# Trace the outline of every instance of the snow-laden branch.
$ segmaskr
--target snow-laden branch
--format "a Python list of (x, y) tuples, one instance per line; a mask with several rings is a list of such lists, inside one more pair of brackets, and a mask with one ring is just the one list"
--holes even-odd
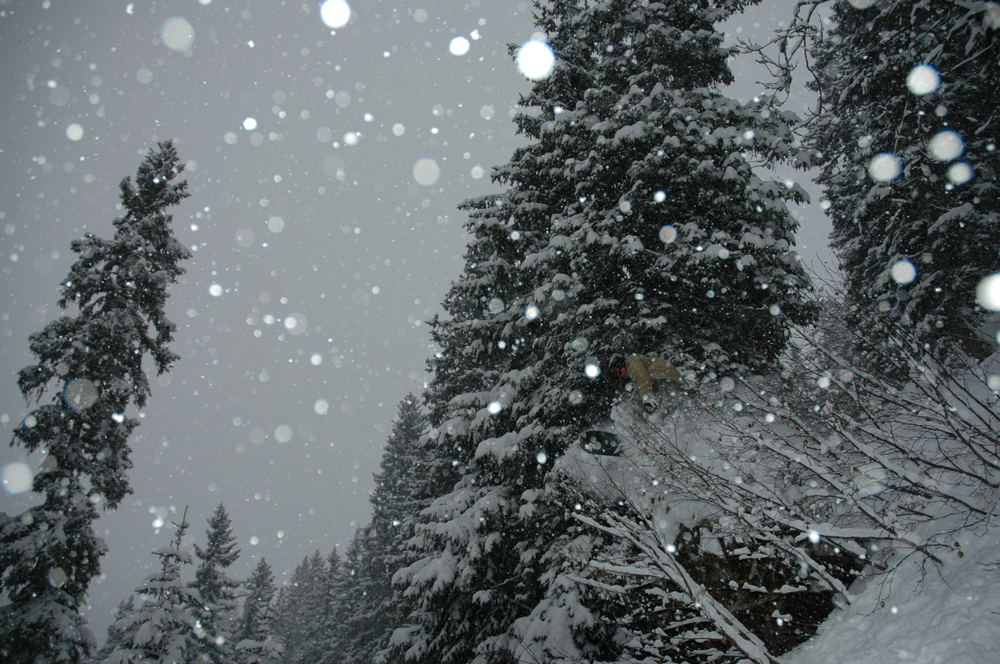
[(645, 555), (652, 566), (635, 567), (593, 562), (595, 568), (627, 576), (653, 576), (667, 581), (681, 590), (691, 604), (699, 606), (715, 627), (726, 637), (754, 664), (778, 664), (778, 660), (772, 656), (762, 641), (745, 626), (701, 584), (692, 577), (676, 558), (668, 553), (662, 543), (658, 541), (651, 523), (640, 523), (618, 515), (608, 514), (604, 516), (608, 524), (603, 524), (582, 514), (574, 514), (575, 518), (589, 526), (610, 535), (626, 539)]

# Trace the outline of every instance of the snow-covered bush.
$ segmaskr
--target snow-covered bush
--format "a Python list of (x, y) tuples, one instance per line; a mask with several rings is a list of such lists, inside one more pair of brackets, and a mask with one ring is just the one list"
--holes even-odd
[[(719, 631), (734, 640), (743, 627), (767, 647), (755, 656), (756, 641), (734, 641), (752, 661), (766, 661), (809, 635), (835, 603), (851, 603), (850, 582), (857, 574), (890, 573), (898, 561), (913, 555), (935, 562), (954, 543), (957, 529), (988, 527), (997, 514), (1000, 483), (1000, 416), (996, 387), (997, 357), (959, 369), (935, 361), (913, 334), (899, 332), (872, 339), (872, 331), (841, 331), (801, 332), (784, 373), (767, 377), (723, 378), (703, 387), (664, 418), (655, 422), (628, 412), (618, 415), (618, 427), (628, 440), (623, 457), (609, 461), (586, 479), (601, 482), (604, 499), (617, 495), (617, 508), (576, 517), (595, 529), (628, 540), (639, 555), (625, 566), (602, 558), (591, 566), (624, 578), (661, 577), (701, 603)], [(829, 346), (854, 347), (853, 335), (866, 336), (869, 347), (877, 342), (894, 364), (872, 372)]]

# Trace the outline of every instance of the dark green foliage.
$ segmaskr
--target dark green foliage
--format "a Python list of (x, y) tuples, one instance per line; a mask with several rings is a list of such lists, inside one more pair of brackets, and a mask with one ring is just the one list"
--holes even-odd
[(132, 467), (127, 439), (139, 422), (125, 413), (144, 406), (151, 390), (141, 362), (150, 355), (158, 373), (168, 370), (177, 357), (169, 348), (175, 326), (164, 315), (168, 287), (184, 272), (179, 263), (191, 254), (174, 237), (166, 209), (186, 198), (186, 183), (176, 179), (184, 169), (171, 142), (164, 142), (149, 152), (138, 169), (135, 181), (127, 177), (121, 184), (121, 198), (126, 214), (114, 221), (115, 235), (110, 241), (89, 234), (71, 245), (78, 256), (62, 286), (60, 307), (75, 309), (75, 314), (58, 318), (28, 340), (37, 363), (20, 370), (18, 384), (27, 401), (38, 404), (15, 431), (12, 444), (47, 455), (33, 482), (33, 490), (42, 496), (42, 503), (15, 517), (0, 515), (0, 589), (4, 595), (0, 615), (0, 658), (10, 662), (79, 662), (92, 648), (93, 640), (78, 613), (88, 586), (99, 571), (99, 560), (106, 548), (92, 529), (100, 508), (114, 508), (130, 492), (127, 471)]
[(375, 476), (375, 488), (370, 498), (373, 510), (371, 522), (357, 534), (345, 564), (349, 564), (352, 556), (358, 559), (350, 581), (354, 603), (348, 619), (347, 644), (343, 650), (343, 661), (347, 663), (368, 664), (381, 651), (386, 651), (392, 630), (404, 622), (413, 602), (402, 595), (402, 589), (393, 589), (392, 578), (398, 569), (413, 561), (405, 546), (413, 534), (419, 512), (427, 505), (429, 498), (428, 476), (431, 468), (431, 460), (425, 447), (427, 423), (420, 399), (412, 394), (400, 401), (396, 418), (382, 457), (380, 471)]
[(322, 658), (315, 660), (321, 664), (339, 664), (347, 662), (372, 662), (371, 655), (365, 652), (373, 652), (380, 636), (376, 631), (369, 634), (376, 640), (375, 644), (365, 641), (365, 628), (377, 627), (364, 624), (364, 619), (374, 617), (378, 622), (379, 616), (364, 615), (369, 599), (366, 595), (367, 587), (362, 578), (368, 552), (363, 548), (364, 538), (361, 530), (357, 530), (341, 561), (335, 570), (331, 564), (329, 579), (327, 583), (326, 627)]
[[(811, 585), (808, 579), (801, 577), (798, 564), (771, 547), (752, 541), (719, 539), (716, 552), (708, 553), (702, 539), (713, 536), (714, 524), (704, 523), (699, 527), (681, 528), (680, 539), (684, 544), (679, 558), (695, 579), (765, 644), (772, 655), (781, 655), (813, 636), (819, 625), (834, 608), (832, 591)], [(837, 555), (830, 550), (820, 551), (820, 546), (808, 547), (813, 558), (822, 562), (847, 585), (856, 577), (860, 567), (851, 555), (844, 553)], [(785, 533), (785, 538), (791, 541), (797, 533)], [(855, 566), (841, 569), (837, 566), (842, 563)]]
[[(996, 138), (1000, 92), (995, 82), (1000, 59), (1000, 31), (989, 27), (988, 6), (941, 0), (915, 0), (911, 2), (881, 2), (861, 11), (842, 1), (833, 6), (834, 29), (817, 44), (815, 85), (824, 106), (809, 128), (809, 140), (829, 200), (834, 229), (832, 240), (847, 280), (847, 290), (858, 324), (909, 327), (939, 355), (957, 347), (981, 359), (994, 348), (981, 329), (985, 312), (976, 305), (976, 284), (1000, 266), (1000, 201), (997, 183), (1000, 167)], [(929, 144), (934, 135), (946, 130), (958, 132), (965, 146), (958, 159), (939, 160), (930, 155)], [(921, 96), (908, 90), (907, 79), (915, 66), (929, 64), (940, 74), (940, 88)], [(877, 181), (868, 175), (868, 165), (878, 153), (893, 153), (900, 161), (901, 175), (892, 181)], [(910, 261), (917, 277), (911, 282), (894, 280), (891, 269), (900, 261)], [(954, 183), (950, 174), (956, 164), (967, 164), (973, 174), (969, 182)]]
[(245, 585), (245, 594), (242, 612), (236, 633), (239, 639), (252, 639), (259, 635), (265, 626), (271, 612), (271, 604), (275, 591), (273, 576), (270, 565), (262, 558), (258, 563)]
[(639, 3), (616, 0), (608, 2), (538, 2), (536, 16), (557, 55), (556, 69), (524, 98), (516, 123), (528, 143), (493, 175), (505, 192), (468, 203), (470, 241), (464, 270), (443, 303), (450, 317), (434, 322), (434, 337), (441, 351), (430, 363), (435, 375), (428, 394), (439, 477), (455, 485), (431, 505), (414, 541), (422, 556), (405, 569), (409, 591), (421, 601), (399, 633), (399, 650), (422, 662), (502, 661), (514, 652), (548, 661), (611, 657), (619, 646), (611, 637), (614, 614), (594, 595), (582, 597), (560, 569), (578, 556), (577, 539), (566, 529), (569, 497), (546, 489), (550, 470), (582, 430), (606, 419), (624, 384), (587, 376), (585, 366), (605, 363), (614, 352), (661, 355), (693, 375), (767, 369), (785, 347), (791, 324), (810, 320), (809, 286), (791, 246), (796, 225), (784, 203), (802, 199), (802, 189), (762, 180), (751, 171), (752, 159), (780, 160), (791, 156), (790, 117), (762, 102), (741, 105), (718, 91), (731, 80), (726, 61), (730, 54), (713, 25), (747, 3), (736, 2)]

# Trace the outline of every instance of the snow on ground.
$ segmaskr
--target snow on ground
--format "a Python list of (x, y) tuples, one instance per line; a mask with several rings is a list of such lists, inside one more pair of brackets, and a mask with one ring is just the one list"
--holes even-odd
[(964, 533), (955, 538), (956, 547), (942, 556), (942, 566), (923, 561), (916, 554), (900, 562), (894, 573), (859, 581), (851, 588), (854, 600), (851, 606), (837, 610), (825, 621), (814, 638), (783, 657), (784, 664), (892, 664), (898, 662), (921, 664), (994, 664), (1000, 661), (1000, 527), (986, 532)]
[[(991, 530), (978, 526), (965, 529), (950, 541), (954, 548), (943, 552), (934, 550), (943, 563), (939, 566), (914, 554), (899, 562), (893, 573), (857, 581), (851, 588), (853, 599), (851, 606), (836, 611), (825, 621), (814, 638), (782, 658), (786, 664), (894, 664), (898, 662), (922, 664), (1000, 664), (1000, 524), (994, 523)], [(964, 388), (983, 404), (996, 404), (992, 383), (1000, 372), (1000, 354), (980, 364), (977, 372), (989, 379), (963, 380)], [(947, 532), (948, 526), (957, 528), (962, 525), (953, 517), (924, 524), (922, 535)]]

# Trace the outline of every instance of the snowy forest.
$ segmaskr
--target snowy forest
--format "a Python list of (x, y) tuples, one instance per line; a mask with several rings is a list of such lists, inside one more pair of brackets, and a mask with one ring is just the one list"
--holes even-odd
[[(353, 524), (350, 537), (299, 541), (297, 566), (281, 570), (256, 536), (239, 531), (237, 514), (266, 508), (218, 490), (212, 503), (193, 504), (178, 490), (175, 509), (155, 513), (157, 547), (136, 564), (145, 570), (99, 634), (87, 618), (93, 592), (111, 574), (103, 519), (130, 505), (140, 471), (180, 483), (171, 468), (141, 469), (140, 438), (185, 356), (183, 345), (188, 271), (211, 270), (210, 298), (237, 298), (221, 284), (237, 279), (181, 233), (207, 224), (227, 181), (203, 187), (183, 152), (199, 148), (182, 134), (144, 137), (135, 172), (120, 180), (110, 225), (53, 239), (69, 248), (71, 265), (48, 298), (57, 306), (26, 340), (30, 362), (6, 376), (24, 399), (12, 405), (12, 461), (2, 467), (5, 495), (28, 501), (0, 514), (0, 660), (14, 664), (819, 664), (839, 662), (995, 663), (1000, 645), (1000, 160), (996, 148), (1000, 118), (1000, 3), (980, 0), (797, 0), (781, 3), (762, 39), (730, 39), (725, 31), (769, 0), (532, 0), (533, 37), (510, 36), (493, 66), (510, 66), (526, 84), (509, 117), (519, 142), (486, 175), (490, 186), (453, 209), (429, 210), (463, 220), (448, 228), (465, 249), (433, 316), (405, 334), (422, 337), (426, 373), (377, 413), (385, 434), (373, 474), (365, 520)], [(828, 244), (836, 261), (821, 272), (799, 256), (796, 205), (817, 204), (833, 225)], [(330, 0), (303, 8), (335, 34), (365, 21), (378, 3)], [(755, 97), (731, 96), (736, 57), (752, 59), (765, 76)], [(411, 167), (416, 189), (435, 185), (446, 160), (419, 159)], [(176, 21), (160, 32), (166, 47), (183, 52), (194, 40)], [(452, 38), (451, 57), (463, 57), (480, 39)], [(198, 396), (206, 410), (229, 397), (207, 387)], [(281, 424), (272, 447), (307, 436)], [(64, 136), (74, 144), (92, 130), (71, 123)], [(306, 318), (288, 315), (283, 330), (294, 337)], [(356, 370), (356, 391), (383, 377)], [(286, 222), (266, 213), (275, 244)], [(811, 101), (805, 112), (789, 106), (802, 89)], [(345, 149), (376, 138), (345, 133)], [(268, 475), (233, 462), (229, 474)], [(200, 374), (233, 370), (203, 361)], [(316, 416), (338, 410), (317, 399)], [(223, 444), (208, 431), (199, 446)], [(316, 428), (338, 426), (334, 412)], [(246, 117), (246, 133), (265, 121)]]

